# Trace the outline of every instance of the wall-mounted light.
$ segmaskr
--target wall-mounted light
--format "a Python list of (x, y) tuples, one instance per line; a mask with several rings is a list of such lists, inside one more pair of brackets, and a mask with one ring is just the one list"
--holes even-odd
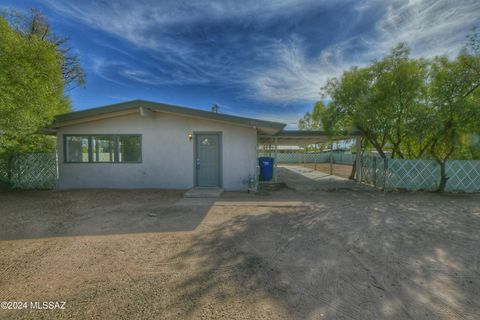
[(194, 138), (193, 137), (192, 133), (190, 133), (188, 134), (188, 138), (190, 141)]

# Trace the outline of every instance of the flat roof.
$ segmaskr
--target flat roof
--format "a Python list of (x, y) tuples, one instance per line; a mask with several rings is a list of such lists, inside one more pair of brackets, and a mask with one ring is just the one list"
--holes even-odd
[(139, 112), (140, 107), (150, 111), (167, 113), (190, 117), (207, 119), (209, 120), (218, 121), (257, 128), (262, 134), (272, 135), (277, 133), (283, 129), (287, 124), (282, 123), (257, 119), (212, 112), (180, 106), (143, 100), (134, 100), (126, 102), (104, 106), (78, 111), (63, 114), (56, 116), (55, 121), (51, 128), (57, 128), (74, 124), (112, 117)]

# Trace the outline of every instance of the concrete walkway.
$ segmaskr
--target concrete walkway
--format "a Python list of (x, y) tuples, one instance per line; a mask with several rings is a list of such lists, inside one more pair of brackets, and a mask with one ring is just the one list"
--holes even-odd
[(355, 181), (340, 177), (316, 170), (297, 165), (278, 165), (278, 180), (285, 183), (289, 188), (300, 191), (304, 191), (323, 190), (327, 191), (344, 190), (372, 190), (372, 188), (355, 182)]
[(218, 198), (223, 193), (223, 189), (218, 187), (195, 187), (191, 189), (184, 193), (184, 197), (187, 198)]

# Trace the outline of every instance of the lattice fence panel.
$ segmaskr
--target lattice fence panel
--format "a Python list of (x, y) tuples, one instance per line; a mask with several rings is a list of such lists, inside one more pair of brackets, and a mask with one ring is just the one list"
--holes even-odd
[(12, 188), (27, 189), (52, 189), (56, 187), (57, 175), (57, 162), (55, 154), (41, 153), (30, 153), (26, 154), (18, 154), (14, 156), (11, 168), (11, 178), (10, 183)]
[(446, 168), (446, 174), (449, 179), (447, 180), (446, 191), (457, 191), (472, 192), (476, 192), (480, 191), (480, 160), (454, 160), (450, 161), (447, 161)]
[[(322, 153), (314, 153), (292, 152), (278, 152), (277, 157), (278, 163), (309, 163), (330, 163), (330, 153), (326, 152)], [(352, 164), (355, 159), (355, 155), (347, 153), (333, 153), (333, 163), (346, 164)], [(259, 157), (265, 156), (269, 156), (269, 152), (259, 152)], [(272, 158), (275, 156), (274, 150), (271, 154)]]
[(289, 152), (287, 153), (278, 153), (277, 156), (277, 162), (280, 163), (298, 163), (303, 162), (303, 154), (293, 152)]
[(382, 158), (378, 157), (368, 156), (363, 156), (361, 166), (362, 164), (362, 183), (372, 185), (378, 187), (383, 188), (385, 183), (385, 162)]
[(350, 153), (334, 153), (333, 155), (334, 163), (345, 164), (353, 164), (355, 160), (355, 155)]
[(0, 188), (4, 187), (9, 185), (9, 161), (7, 157), (0, 157)]
[(388, 159), (388, 170), (386, 184), (387, 189), (425, 190), (436, 190), (438, 186), (440, 174), (440, 169), (438, 163), (433, 160), (416, 160), (394, 159)]

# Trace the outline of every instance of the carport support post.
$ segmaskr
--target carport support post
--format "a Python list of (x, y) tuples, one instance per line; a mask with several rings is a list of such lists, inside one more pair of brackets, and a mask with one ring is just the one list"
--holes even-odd
[(305, 168), (306, 164), (306, 159), (307, 147), (305, 144), (303, 151), (303, 165)]
[(361, 158), (362, 148), (361, 137), (356, 137), (356, 156), (355, 160), (356, 172), (356, 181), (360, 183), (362, 178), (361, 165)]
[(277, 183), (277, 176), (278, 164), (277, 160), (278, 152), (278, 141), (276, 136), (275, 139), (275, 152), (274, 169), (274, 182)]

